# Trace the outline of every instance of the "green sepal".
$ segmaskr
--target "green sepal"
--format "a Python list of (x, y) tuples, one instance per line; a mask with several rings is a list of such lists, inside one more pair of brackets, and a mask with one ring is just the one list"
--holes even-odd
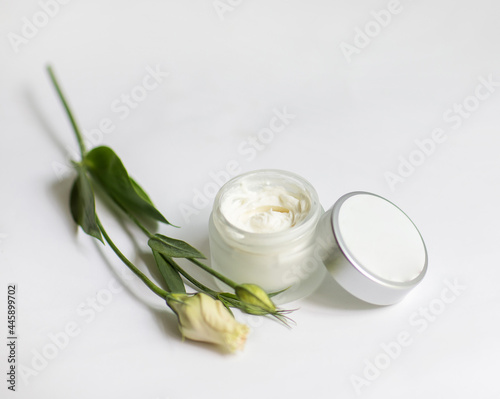
[(177, 258), (206, 258), (203, 254), (187, 243), (181, 240), (174, 239), (160, 234), (156, 234), (151, 238), (149, 239), (148, 244), (153, 250), (158, 252), (168, 257)]
[(239, 299), (236, 295), (230, 293), (224, 292), (217, 295), (218, 299), (229, 306), (237, 308), (249, 314), (256, 315), (270, 315), (269, 311), (258, 306), (248, 304)]
[(288, 288), (285, 288), (279, 291), (273, 292), (267, 294), (269, 298), (271, 298), (280, 294), (284, 292), (290, 288), (291, 287), (286, 287)]
[(95, 199), (91, 184), (83, 168), (77, 164), (76, 166), (77, 176), (73, 184), (70, 195), (70, 209), (74, 222), (81, 227), (85, 233), (100, 240), (103, 244), (103, 239), (99, 228), (97, 222), (95, 207)]
[(260, 316), (268, 316), (273, 317), (286, 326), (289, 327), (289, 322), (294, 322), (286, 316), (286, 314), (292, 312), (290, 311), (275, 309), (274, 312), (257, 305), (246, 303), (239, 299), (237, 295), (225, 292), (217, 294), (217, 298), (223, 302), (227, 307), (232, 307), (237, 308), (248, 314)]

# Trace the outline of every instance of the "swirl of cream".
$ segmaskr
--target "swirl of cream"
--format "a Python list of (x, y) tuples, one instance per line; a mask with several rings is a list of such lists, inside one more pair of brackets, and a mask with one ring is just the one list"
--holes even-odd
[(289, 229), (296, 225), (307, 216), (310, 208), (310, 203), (307, 196), (290, 192), (281, 186), (272, 186), (264, 184), (250, 187), (247, 187), (243, 182), (238, 186), (233, 188), (225, 194), (221, 206), (221, 211), (230, 223), (240, 229), (248, 232), (257, 233), (273, 233)]

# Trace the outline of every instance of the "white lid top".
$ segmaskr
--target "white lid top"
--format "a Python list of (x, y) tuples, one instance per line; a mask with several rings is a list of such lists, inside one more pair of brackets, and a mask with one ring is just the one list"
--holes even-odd
[(365, 192), (353, 192), (343, 196), (322, 216), (318, 227), (320, 236), (326, 244), (323, 260), (327, 268), (340, 285), (357, 297), (371, 303), (385, 305), (398, 302), (422, 280), (427, 268), (427, 252), (422, 237), (414, 224), (403, 211), (389, 201), (377, 195)]

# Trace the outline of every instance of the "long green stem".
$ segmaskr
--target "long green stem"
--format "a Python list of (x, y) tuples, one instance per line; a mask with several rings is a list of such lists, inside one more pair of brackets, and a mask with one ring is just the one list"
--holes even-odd
[(232, 288), (235, 289), (239, 284), (231, 280), (215, 270), (201, 262), (198, 259), (194, 258), (188, 258), (188, 260), (199, 267), (215, 277)]
[(172, 258), (162, 255), (161, 255), (169, 264), (181, 274), (189, 281), (199, 289), (204, 292), (214, 297), (216, 297), (218, 293), (198, 281), (177, 264)]
[(126, 207), (120, 207), (125, 213), (132, 221), (135, 224), (141, 229), (148, 238), (153, 238), (154, 236), (154, 234), (149, 231), (142, 223), (125, 208)]
[(79, 146), (82, 158), (83, 159), (86, 153), (85, 144), (82, 135), (70, 108), (61, 89), (53, 70), (51, 66), (47, 66), (47, 70), (49, 74), (53, 84), (54, 85), (67, 114), (69, 118), (76, 136)]
[(110, 238), (106, 232), (99, 219), (97, 217), (97, 223), (100, 230), (104, 238), (116, 254), (128, 268), (142, 280), (155, 294), (164, 299), (171, 295), (166, 291), (157, 286), (143, 273), (131, 262), (130, 262), (116, 246)]
[[(238, 284), (206, 265), (201, 262), (195, 258), (186, 258), (190, 261), (202, 269), (215, 277), (232, 288), (234, 289)], [(148, 230), (140, 221), (129, 212), (126, 209), (122, 208), (127, 215), (145, 234), (150, 239), (156, 236)]]

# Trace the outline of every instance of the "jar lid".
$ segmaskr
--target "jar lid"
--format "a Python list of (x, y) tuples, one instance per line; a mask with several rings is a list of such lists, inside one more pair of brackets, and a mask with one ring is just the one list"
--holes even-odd
[(340, 285), (349, 292), (360, 299), (373, 304), (387, 305), (399, 302), (422, 280), (426, 272), (428, 260), (425, 244), (417, 228), (405, 213), (391, 202), (375, 194), (364, 192), (352, 192), (341, 197), (321, 218), (318, 225), (318, 239), (322, 260), (329, 272)]

